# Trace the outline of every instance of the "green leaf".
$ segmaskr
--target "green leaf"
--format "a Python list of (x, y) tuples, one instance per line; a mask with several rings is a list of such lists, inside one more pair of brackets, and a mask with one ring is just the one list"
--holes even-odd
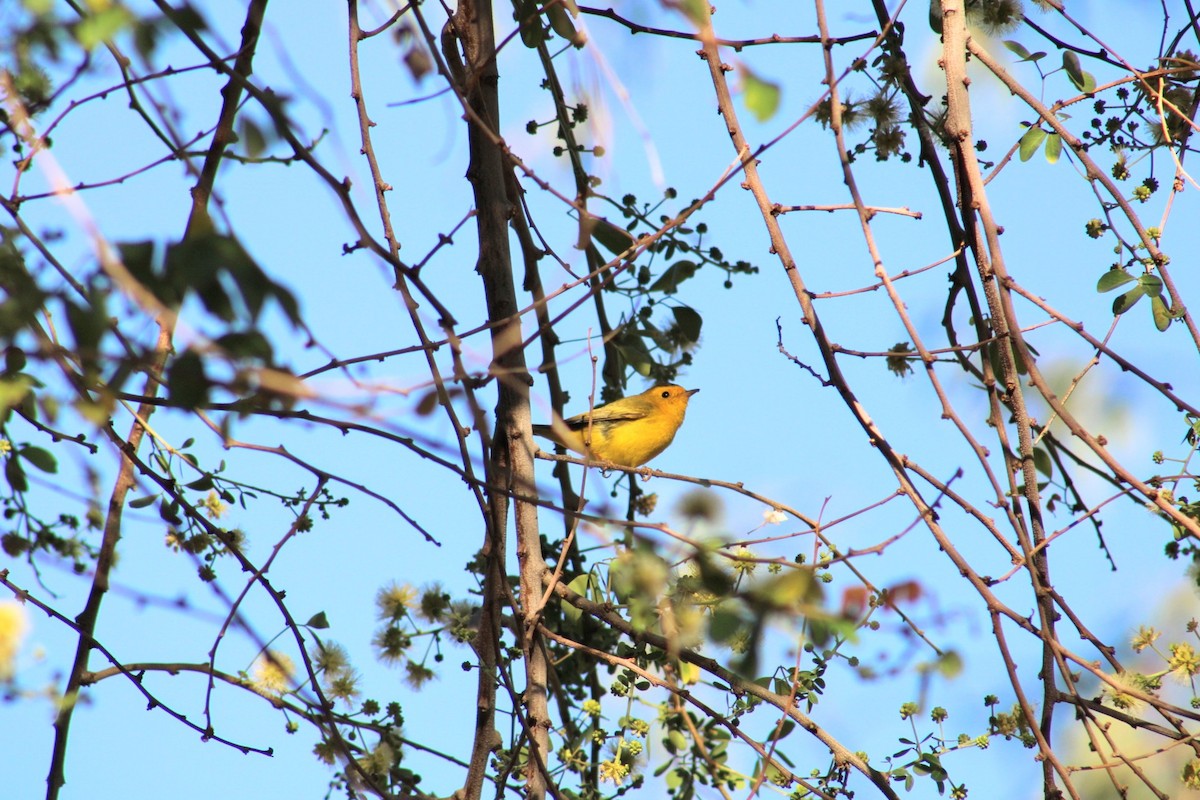
[(671, 308), (678, 329), (687, 342), (694, 343), (699, 341), (703, 320), (701, 315), (692, 308), (685, 306), (679, 306)]
[(257, 158), (265, 152), (268, 143), (267, 138), (262, 129), (252, 120), (247, 117), (240, 117), (240, 124), (241, 130), (239, 137), (244, 146), (247, 155), (251, 158)]
[(742, 69), (743, 97), (746, 106), (759, 122), (765, 122), (775, 115), (780, 104), (781, 92), (779, 85), (765, 80), (759, 77), (743, 65)]
[(272, 289), (274, 298), (282, 310), (294, 327), (299, 327), (301, 322), (299, 304), (290, 290), (277, 283), (272, 283)]
[(236, 331), (228, 333), (216, 339), (214, 343), (221, 348), (229, 355), (237, 359), (243, 359), (260, 360), (269, 363), (273, 356), (273, 351), (269, 342), (263, 334), (256, 330)]
[(210, 474), (206, 474), (191, 482), (186, 484), (187, 488), (197, 491), (207, 491), (215, 487), (212, 476)]
[(129, 503), (130, 508), (137, 509), (148, 507), (158, 500), (158, 496), (156, 494), (133, 499)]
[(788, 785), (785, 774), (773, 761), (766, 763), (763, 773), (766, 780), (772, 784), (781, 786)]
[(707, 23), (709, 10), (709, 0), (680, 0), (677, 6), (678, 10), (690, 19), (695, 26), (699, 27), (704, 27)]
[(918, 774), (925, 775), (929, 775), (936, 781), (941, 781), (946, 779), (947, 775), (943, 766), (941, 765), (940, 760), (935, 754), (927, 753), (912, 765), (913, 770)]
[(1109, 291), (1137, 279), (1122, 269), (1110, 269), (1102, 275), (1097, 284), (1097, 291), (1103, 293)]
[(316, 629), (326, 629), (330, 627), (330, 624), (327, 618), (326, 612), (320, 611), (315, 614), (305, 623), (305, 627)]
[(1084, 84), (1084, 75), (1078, 55), (1071, 51), (1064, 51), (1062, 58), (1063, 67), (1072, 83), (1079, 89), (1082, 89)]
[(1116, 298), (1113, 303), (1113, 314), (1118, 315), (1122, 314), (1129, 310), (1144, 294), (1144, 289), (1139, 285)]
[(1082, 69), (1078, 54), (1067, 50), (1063, 55), (1063, 67), (1072, 83), (1077, 89), (1084, 93), (1093, 93), (1096, 87), (1094, 76)]
[[(568, 583), (566, 586), (578, 595), (587, 597), (592, 584), (592, 577), (590, 573), (586, 573), (578, 576)], [(564, 618), (577, 625), (583, 614), (582, 610), (569, 603), (564, 602), (562, 605), (562, 611)]]
[(221, 269), (218, 260), (214, 240), (218, 238), (214, 235), (191, 238), (168, 246), (165, 256), (165, 278), (181, 299), (188, 290), (196, 291), (207, 311), (225, 322), (232, 322), (235, 317), (234, 305), (220, 278)]
[(1053, 463), (1049, 453), (1043, 448), (1037, 447), (1033, 449), (1033, 459), (1036, 470), (1047, 477), (1052, 477), (1053, 473)]
[(938, 672), (945, 678), (951, 679), (956, 677), (961, 674), (964, 666), (961, 656), (955, 650), (948, 650), (942, 654), (937, 663)]
[(0, 379), (0, 420), (7, 416), (9, 410), (20, 405), (29, 393), (33, 382), (31, 377), (24, 374)]
[(171, 524), (176, 525), (182, 524), (182, 519), (178, 516), (179, 504), (175, 499), (168, 502), (164, 500), (159, 507), (159, 513), (161, 518), (165, 521)]
[(613, 341), (613, 345), (626, 363), (641, 375), (649, 378), (654, 366), (654, 362), (636, 324), (631, 323), (623, 326)]
[(5, 463), (5, 477), (11, 489), (15, 492), (24, 492), (28, 490), (28, 482), (24, 471), (17, 458), (10, 456)]
[(175, 26), (181, 31), (195, 33), (201, 33), (209, 30), (209, 26), (203, 16), (189, 3), (178, 4), (172, 12), (172, 20)]
[(1062, 148), (1062, 140), (1059, 134), (1055, 133), (1048, 133), (1046, 140), (1044, 154), (1048, 163), (1053, 164), (1057, 163), (1061, 154)]
[(1019, 62), (1035, 62), (1045, 57), (1048, 53), (1041, 51), (1031, 53), (1022, 45), (1018, 42), (1012, 40), (1004, 41), (1004, 45), (1012, 52), (1017, 55)]
[(1162, 281), (1158, 276), (1151, 273), (1145, 273), (1138, 277), (1138, 283), (1148, 297), (1159, 297), (1162, 292), (1163, 285)]
[(95, 305), (91, 303), (77, 304), (72, 301), (65, 301), (65, 308), (67, 321), (75, 341), (76, 349), (86, 356), (94, 357), (100, 342), (108, 327), (108, 318), (103, 305)]
[(48, 451), (42, 448), (31, 446), (24, 446), (17, 452), (20, 456), (42, 472), (53, 474), (57, 472), (57, 462), (54, 456)]
[(801, 609), (820, 601), (822, 593), (820, 585), (814, 578), (810, 569), (792, 569), (770, 579), (755, 591), (755, 596), (762, 599), (770, 607), (776, 609)]
[(620, 255), (628, 250), (634, 243), (634, 237), (625, 229), (615, 225), (602, 218), (596, 217), (590, 217), (581, 222), (585, 235), (590, 234), (597, 242), (614, 255)]
[(1161, 296), (1152, 296), (1151, 301), (1152, 313), (1156, 328), (1161, 332), (1165, 332), (1169, 327), (1172, 321), (1173, 316), (1167, 307), (1165, 302)]
[(796, 723), (790, 719), (786, 719), (779, 727), (778, 732), (773, 732), (768, 741), (773, 742), (779, 741), (787, 737), (796, 727)]
[(206, 375), (202, 359), (194, 350), (188, 349), (178, 357), (170, 367), (167, 378), (168, 395), (171, 401), (183, 408), (194, 409), (207, 403), (211, 383)]
[(145, 62), (152, 62), (159, 40), (159, 30), (153, 21), (138, 19), (134, 24), (132, 35), (135, 49)]
[(26, 355), (19, 347), (13, 346), (9, 346), (5, 352), (5, 372), (11, 375), (21, 372), (24, 368), (27, 362)]
[(546, 36), (542, 21), (538, 13), (539, 3), (534, 0), (520, 0), (514, 12), (515, 19), (519, 22), (521, 39), (527, 48), (535, 49), (545, 41)]
[(163, 280), (163, 276), (156, 271), (156, 251), (154, 242), (147, 240), (131, 242), (121, 242), (116, 245), (122, 263), (133, 277), (141, 284), (148, 289), (161, 301), (169, 307), (176, 307), (181, 303), (176, 287)]
[(1004, 40), (1003, 43), (1005, 47), (1018, 56), (1023, 61), (1030, 59), (1030, 52), (1021, 44), (1014, 40)]
[(275, 298), (294, 325), (298, 319), (298, 305), (289, 291), (269, 278), (235, 237), (215, 233), (190, 237), (167, 248), (165, 259), (165, 280), (181, 298), (187, 291), (194, 291), (208, 312), (226, 322), (233, 322), (240, 312), (249, 317), (250, 321), (256, 320), (267, 299)]
[(576, 29), (566, 9), (560, 4), (553, 4), (548, 7), (547, 12), (551, 26), (554, 32), (577, 48), (582, 48), (586, 43), (586, 37)]
[(661, 292), (667, 294), (671, 294), (677, 291), (678, 285), (693, 276), (698, 269), (698, 265), (694, 262), (686, 260), (680, 260), (669, 266), (665, 272), (651, 285), (650, 290), (654, 292)]
[(102, 43), (113, 38), (123, 28), (133, 22), (134, 17), (127, 9), (119, 5), (113, 5), (106, 9), (86, 17), (77, 24), (74, 29), (74, 37), (85, 50), (90, 50)]
[(641, 331), (641, 335), (650, 339), (654, 347), (659, 349), (668, 351), (673, 348), (673, 344), (669, 337), (649, 320), (643, 320), (640, 325)]
[(1047, 132), (1039, 127), (1030, 127), (1020, 139), (1019, 156), (1022, 162), (1028, 161), (1036, 152), (1046, 137)]
[(725, 642), (741, 632), (745, 626), (745, 621), (736, 604), (732, 601), (723, 601), (715, 608), (710, 625), (710, 635), (716, 642)]

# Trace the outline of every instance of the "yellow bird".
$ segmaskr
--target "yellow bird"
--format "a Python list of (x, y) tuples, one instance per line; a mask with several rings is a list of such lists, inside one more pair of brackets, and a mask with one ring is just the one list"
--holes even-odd
[(532, 432), (591, 459), (631, 468), (641, 466), (663, 452), (672, 442), (684, 419), (689, 400), (699, 389), (686, 390), (676, 385), (658, 385), (638, 395), (620, 399), (550, 425), (534, 424)]

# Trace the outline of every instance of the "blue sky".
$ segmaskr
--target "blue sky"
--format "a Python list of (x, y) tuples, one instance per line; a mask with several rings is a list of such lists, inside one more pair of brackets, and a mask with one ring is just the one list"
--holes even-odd
[[(813, 367), (820, 363), (748, 194), (733, 181), (699, 214), (728, 258), (750, 260), (762, 269), (725, 290), (721, 273), (699, 274), (678, 297), (704, 315), (703, 342), (681, 384), (702, 388), (674, 445), (653, 465), (667, 471), (730, 480), (829, 521), (890, 495), (894, 481), (836, 395), (778, 353), (776, 319), (789, 351)], [(297, 424), (250, 420), (235, 429), (239, 440), (287, 449), (394, 499), (442, 543), (432, 546), (385, 506), (341, 486), (351, 505), (287, 546), (270, 571), (298, 619), (324, 609), (334, 626), (325, 634), (350, 649), (368, 697), (402, 699), (409, 735), (466, 756), (475, 678), (456, 667), (472, 653), (449, 644), (440, 680), (419, 694), (370, 657), (375, 592), (390, 582), (440, 582), (458, 596), (473, 585), (463, 568), (480, 543), (481, 524), (462, 482), (392, 445)], [(322, 796), (330, 771), (311, 757), (312, 730), (286, 735), (283, 720), (257, 697), (218, 688), (213, 719), (223, 737), (277, 751), (272, 760), (209, 743), (145, 703), (123, 680), (106, 680), (74, 717), (66, 796)], [(235, 232), (274, 278), (294, 289), (321, 349), (310, 349), (277, 318), (269, 326), (297, 372), (343, 357), (411, 346), (415, 339), (386, 267), (365, 254), (341, 255), (352, 235), (330, 191), (300, 166), (266, 165), (224, 171), (217, 187)], [(594, 49), (561, 61), (574, 91), (586, 92), (608, 155), (594, 167), (609, 195), (656, 199), (669, 184), (682, 200), (707, 192), (734, 158), (694, 43), (633, 37), (600, 20), (587, 20)], [(436, 77), (414, 86), (387, 36), (363, 46), (364, 76), (395, 225), (408, 261), (417, 261), (470, 210), (465, 131), (447, 94), (417, 105), (387, 107), (438, 89)], [(1026, 164), (1015, 161), (989, 187), (1013, 275), (1099, 336), (1111, 322), (1110, 299), (1094, 293), (1095, 278), (1112, 257), (1109, 243), (1084, 238), (1083, 223), (1098, 213), (1072, 163), (1046, 164), (1039, 155)], [(132, 512), (97, 638), (128, 661), (204, 661), (225, 603), (194, 579), (195, 563), (163, 547), (163, 525), (153, 509)], [(349, 93), (343, 8), (317, 3), (303, 12), (272, 8), (255, 78), (292, 96), (290, 108), (311, 138), (329, 129), (316, 153), (337, 174), (350, 176), (364, 216), (377, 229)], [(1091, 627), (1119, 644), (1163, 607), (1175, 622), (1197, 612), (1196, 596), (1173, 591), (1181, 571), (1159, 555), (1168, 531), (1148, 513), (1127, 502), (1103, 528), (1119, 572), (1112, 573), (1086, 526), (1061, 540), (1052, 576), (1063, 595), (1083, 598)], [(917, 580), (927, 593), (916, 612), (934, 641), (963, 655), (967, 671), (955, 681), (934, 680), (928, 698), (952, 712), (946, 733), (982, 733), (984, 693), (1012, 703), (982, 609), (921, 527), (861, 566), (879, 586)], [(0, 707), (0, 745), (12, 798), (41, 795), (50, 753), (52, 705), (37, 692), (60, 682), (74, 649), (66, 631), (34, 612), (19, 684), (31, 696)], [(842, 362), (864, 404), (895, 446), (945, 478), (971, 459), (937, 415), (933, 394), (920, 374), (897, 380), (875, 360)], [(1180, 417), (1119, 372), (1097, 369), (1079, 390), (1078, 407), (1144, 475), (1156, 471), (1149, 453), (1175, 446), (1183, 432)], [(949, 252), (924, 172), (865, 160), (855, 170), (869, 204), (921, 209), (926, 219), (882, 216), (874, 223), (891, 273), (925, 266)], [(69, 115), (56, 136), (55, 156), (73, 182), (113, 178), (147, 161), (155, 147), (116, 92)], [(366, 418), (389, 429), (447, 440), (449, 423), (413, 413), (428, 377), (422, 358), (409, 356), (355, 369), (364, 386), (332, 372), (312, 383), (330, 408), (368, 404)], [(171, 164), (83, 197), (109, 241), (178, 238), (189, 208), (188, 179)], [(908, 672), (893, 680), (865, 683), (846, 673), (815, 716), (848, 745), (883, 757), (911, 732), (895, 709), (920, 693), (919, 679)], [(806, 280), (814, 292), (846, 291), (872, 283), (872, 266), (852, 215), (788, 214), (783, 224)], [(810, 121), (761, 158), (767, 188), (781, 204), (847, 203), (831, 137)], [(530, 87), (537, 65), (516, 40), (502, 54), (503, 135), (539, 174), (567, 188), (566, 168), (524, 131), (527, 120), (549, 118), (549, 97)], [(819, 96), (819, 47), (797, 45), (743, 50), (737, 57), (785, 89), (778, 115), (760, 126), (739, 108), (755, 143), (777, 136)], [(881, 350), (908, 337), (885, 297), (877, 291), (818, 305), (832, 340), (850, 349)], [(204, 464), (227, 460), (230, 476), (256, 484), (312, 488), (312, 476), (267, 455), (223, 448), (191, 420), (164, 414), (154, 419), (170, 442), (196, 435)], [(995, 743), (990, 751), (957, 755), (949, 762), (955, 779), (970, 778), (973, 798), (1010, 797), (1018, 786), (1036, 787), (1039, 768), (1016, 744)], [(1140, 307), (1117, 329), (1114, 345), (1194, 398), (1198, 373), (1174, 365), (1188, 354), (1180, 328), (1157, 335)], [(468, 329), (483, 318), (469, 225), (422, 273)], [(723, 2), (715, 23), (724, 37), (813, 34), (811, 10), (799, 3)], [(978, 75), (972, 100), (986, 110), (977, 133), (997, 157), (1020, 136), (1023, 113), (1000, 88)], [(842, 547), (870, 547), (912, 525), (912, 506), (895, 500), (830, 530)], [(181, 131), (209, 126), (218, 104), (211, 72), (176, 77), (163, 90), (186, 110)], [(28, 568), (0, 559), (16, 581), (71, 615), (79, 609), (88, 583), (46, 563), (40, 590)], [(266, 499), (222, 522), (246, 530), (254, 557), (264, 559), (291, 522), (287, 511)], [(938, 343), (945, 271), (937, 268), (903, 284), (918, 330)], [(976, 528), (946, 509), (946, 528), (983, 573), (1004, 574), (1009, 557)], [(566, 337), (564, 377), (580, 411), (591, 383), (586, 341), (595, 324), (582, 318)], [(1051, 327), (1031, 337), (1048, 364), (1069, 376), (1091, 355), (1075, 338)], [(580, 268), (583, 255), (570, 249), (574, 225), (556, 199), (529, 189), (540, 226)], [(1183, 264), (1196, 247), (1194, 193), (1177, 198), (1164, 247)], [(203, 714), (203, 680), (155, 675), (153, 692), (192, 719)], [(736, 540), (762, 524), (763, 504), (723, 493), (720, 534)], [(461, 774), (415, 751), (404, 764), (426, 775), (426, 791), (448, 795)], [(1088, 5), (1072, 10), (1120, 43), (1155, 44)], [(234, 634), (221, 643), (219, 662), (228, 672), (248, 668), (259, 646)], [(246, 612), (263, 640), (280, 631), (279, 619), (263, 595), (251, 592)], [(862, 642), (860, 655), (884, 670), (905, 652), (898, 636)], [(61, 458), (65, 477), (98, 468), (107, 491), (112, 452)], [(27, 211), (42, 225), (78, 235), (79, 222), (48, 200)], [(655, 479), (661, 519), (685, 526), (673, 509), (692, 487)], [(234, 3), (205, 10), (226, 46), (238, 39)], [(986, 411), (971, 386), (951, 385), (951, 397), (973, 425)], [(617, 73), (649, 138), (638, 135), (599, 58)], [(677, 29), (687, 24), (646, 1), (619, 7)], [(935, 41), (915, 46), (929, 91), (936, 89)], [(467, 366), (484, 371), (490, 355), (485, 337), (465, 342)], [(793, 735), (796, 764), (820, 763), (822, 747)], [(871, 28), (870, 20), (834, 14), (835, 36)], [(179, 68), (198, 62), (183, 42), (171, 41), (166, 61)], [(198, 309), (186, 309), (179, 342), (206, 329)], [(245, 580), (232, 563), (221, 565), (221, 586), (236, 594)], [(780, 624), (767, 647), (786, 656), (795, 630)], [(762, 549), (767, 557), (809, 550), (810, 538)], [(547, 389), (539, 378), (533, 387), (535, 418), (548, 415)], [(1015, 584), (997, 590), (1018, 608), (1033, 609)], [(924, 7), (908, 10), (910, 36), (923, 36)], [(1037, 650), (1018, 644), (1022, 670), (1037, 671)], [(543, 280), (550, 288), (571, 280), (545, 260)], [(138, 600), (183, 598), (188, 612)], [(1147, 224), (1158, 224), (1162, 195), (1145, 207)], [(95, 87), (117, 83), (113, 68), (101, 65)], [(549, 464), (538, 465), (543, 489), (552, 492)], [(1067, 92), (1066, 81), (1050, 78), (1047, 94)], [(81, 242), (72, 268), (90, 268)], [(1107, 496), (1102, 486), (1084, 483), (1093, 501)], [(654, 160), (661, 161), (666, 185), (653, 182)], [(1129, 586), (1155, 587), (1145, 595), (1130, 599)], [(842, 64), (865, 44), (837, 51)], [(957, 485), (978, 493), (977, 474)], [(44, 179), (36, 169), (25, 178), (26, 189)], [(545, 514), (542, 525), (557, 532), (560, 520)], [(1138, 64), (1153, 54), (1122, 53)], [(1027, 64), (1013, 72), (1032, 81)]]

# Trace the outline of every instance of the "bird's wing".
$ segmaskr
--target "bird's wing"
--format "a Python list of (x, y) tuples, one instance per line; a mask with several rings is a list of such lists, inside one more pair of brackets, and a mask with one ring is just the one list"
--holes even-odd
[(586, 413), (580, 414), (564, 420), (564, 424), (571, 430), (583, 430), (588, 426), (590, 415), (591, 425), (607, 425), (618, 422), (636, 420), (645, 418), (648, 413), (648, 409), (638, 406), (625, 406), (620, 408), (612, 409), (607, 406), (601, 406), (594, 409), (590, 414)]

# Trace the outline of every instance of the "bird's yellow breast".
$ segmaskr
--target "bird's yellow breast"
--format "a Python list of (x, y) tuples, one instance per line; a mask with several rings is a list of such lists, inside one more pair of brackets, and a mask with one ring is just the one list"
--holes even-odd
[[(594, 457), (622, 466), (635, 467), (646, 463), (661, 453), (671, 444), (682, 421), (683, 414), (676, 415), (654, 415), (641, 419), (624, 421), (617, 424), (593, 424), (590, 450)], [(581, 436), (581, 445), (586, 435), (585, 430)]]

